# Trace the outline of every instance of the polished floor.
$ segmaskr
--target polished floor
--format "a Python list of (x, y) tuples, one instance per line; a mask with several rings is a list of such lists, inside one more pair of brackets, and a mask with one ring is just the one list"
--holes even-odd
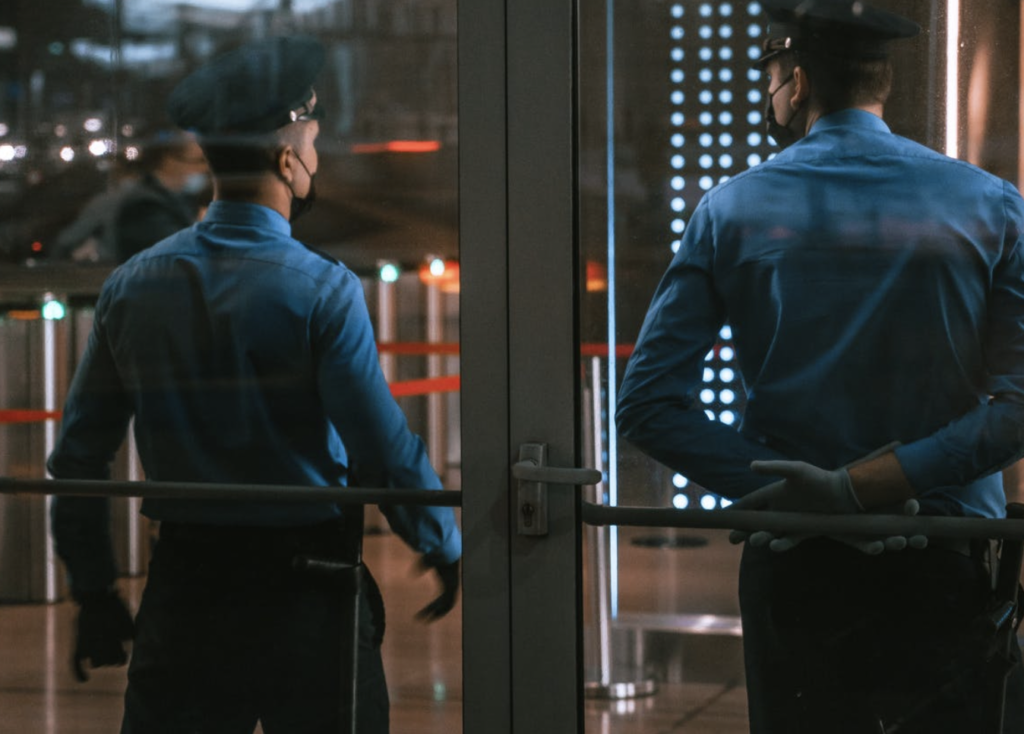
[[(89, 683), (76, 683), (68, 666), (74, 606), (66, 602), (50, 605), (0, 604), (0, 734), (112, 734), (119, 730), (125, 676), (123, 668), (95, 670)], [(369, 536), (365, 544), (366, 559), (382, 588), (388, 608), (388, 630), (383, 651), (392, 699), (392, 734), (456, 734), (462, 730), (461, 700), (462, 684), (459, 610), (432, 626), (415, 622), (413, 615), (435, 592), (432, 579), (414, 574), (415, 558), (392, 534)], [(747, 731), (744, 689), (738, 667), (738, 640), (727, 636), (704, 639), (704, 651), (660, 643), (649, 659), (627, 672), (612, 670), (614, 681), (631, 681), (649, 675), (660, 678), (656, 695), (615, 701), (587, 700), (585, 708), (586, 734), (739, 734)], [(628, 536), (622, 540), (622, 563), (635, 571), (623, 575), (621, 593), (624, 619), (671, 619), (695, 610), (730, 612), (735, 578), (734, 549), (716, 539), (706, 544), (673, 543), (652, 548), (631, 543)], [(132, 605), (137, 605), (144, 579), (126, 579), (119, 582)], [(615, 644), (629, 646), (629, 658), (637, 662), (638, 640), (627, 631)]]

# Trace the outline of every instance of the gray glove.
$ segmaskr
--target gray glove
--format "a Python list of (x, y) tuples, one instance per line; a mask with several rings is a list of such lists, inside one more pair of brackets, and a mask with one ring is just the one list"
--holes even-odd
[[(883, 538), (867, 535), (840, 535), (838, 536), (826, 536), (836, 541), (847, 545), (868, 555), (878, 555), (882, 553), (899, 551), (909, 547), (916, 549), (922, 549), (928, 546), (928, 536), (918, 535), (909, 537), (903, 536), (891, 536)], [(766, 531), (760, 531), (750, 534), (749, 541), (753, 547), (762, 547), (766, 545), (774, 552), (784, 552), (794, 548), (812, 535), (793, 535), (777, 537)], [(906, 516), (916, 516), (921, 508), (917, 500), (911, 499), (903, 503), (871, 511), (866, 514), (902, 514)], [(737, 541), (730, 534), (730, 542), (742, 542), (742, 538)]]
[(845, 468), (830, 471), (819, 468), (805, 462), (777, 460), (775, 461), (753, 461), (750, 468), (756, 473), (780, 476), (784, 479), (756, 490), (733, 503), (732, 508), (747, 510), (764, 510), (833, 514), (848, 514), (862, 512), (863, 508), (854, 494), (849, 474)]
[[(755, 461), (750, 466), (755, 472), (783, 476), (783, 480), (766, 486), (740, 499), (730, 507), (737, 509), (786, 511), (831, 514), (850, 514), (864, 512), (853, 491), (847, 468), (829, 471), (799, 461)], [(922, 548), (927, 546), (926, 536), (880, 538), (868, 536), (837, 536), (832, 538), (870, 555), (901, 550), (906, 547)], [(812, 535), (793, 535), (778, 537), (766, 531), (761, 531), (750, 534), (742, 531), (733, 531), (730, 535), (730, 542), (738, 543), (748, 540), (754, 548), (766, 546), (777, 552), (786, 552)], [(910, 516), (918, 514), (920, 504), (915, 500), (909, 500), (899, 507), (889, 507), (878, 510), (879, 514), (901, 513)], [(890, 445), (859, 461), (865, 461), (892, 449)]]

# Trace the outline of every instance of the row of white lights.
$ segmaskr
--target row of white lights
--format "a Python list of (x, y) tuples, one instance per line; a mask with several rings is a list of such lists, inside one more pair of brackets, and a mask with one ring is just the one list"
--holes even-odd
[[(738, 162), (730, 152), (720, 152), (717, 156), (705, 150), (697, 159), (698, 167), (707, 172), (699, 177), (698, 185), (703, 192), (709, 190), (717, 183), (710, 170), (716, 167), (726, 172), (737, 166)], [(675, 253), (681, 244), (679, 237), (685, 230), (686, 223), (682, 216), (687, 204), (679, 193), (685, 188), (686, 182), (682, 175), (674, 175), (669, 183), (677, 195), (670, 201), (670, 207), (678, 216), (671, 221), (670, 227), (674, 237), (671, 247)], [(737, 99), (732, 90), (722, 89), (715, 93), (706, 88), (697, 93), (701, 106), (709, 106), (717, 100), (722, 104), (731, 106)], [(714, 6), (710, 3), (700, 4), (697, 13), (705, 20), (712, 18), (716, 11), (722, 19), (732, 18), (735, 11), (733, 3), (725, 2)], [(702, 133), (697, 140), (701, 148), (710, 148), (716, 144), (721, 148), (729, 149), (736, 140), (730, 132), (720, 133), (717, 139), (709, 133)], [(686, 166), (686, 158), (680, 151), (686, 141), (681, 132), (671, 135), (671, 144), (675, 150), (669, 161), (673, 170), (680, 171)], [(759, 105), (763, 99), (763, 94), (759, 87), (747, 90), (745, 100), (753, 105)], [(717, 80), (726, 84), (735, 81), (735, 72), (726, 66), (717, 71)], [(758, 128), (762, 122), (762, 113), (756, 109), (748, 111), (745, 120), (751, 127)], [(698, 79), (706, 85), (716, 81), (716, 72), (706, 66), (698, 74)], [(699, 26), (698, 35), (708, 41), (716, 35), (716, 30), (705, 21)], [(760, 22), (751, 22), (746, 28), (746, 36), (751, 39), (757, 39), (763, 32)], [(748, 145), (755, 146), (762, 144), (763, 138), (759, 129), (747, 132), (745, 138)], [(719, 38), (728, 39), (734, 37), (734, 26), (724, 22), (717, 30)], [(730, 110), (718, 112), (717, 122), (726, 126), (733, 124), (735, 117)], [(725, 62), (732, 61), (734, 50), (728, 45), (718, 48), (718, 58)], [(698, 117), (702, 126), (711, 126), (715, 121), (715, 115), (709, 110), (703, 110)], [(760, 3), (752, 1), (745, 6), (750, 18), (759, 18), (762, 11)], [(710, 62), (715, 58), (715, 51), (706, 45), (697, 52), (701, 61)], [(673, 105), (680, 105), (687, 99), (682, 89), (673, 89), (669, 98)], [(679, 68), (673, 68), (670, 73), (671, 82), (678, 85), (685, 81), (685, 72)], [(685, 15), (684, 5), (676, 3), (669, 8), (672, 18), (677, 21)], [(670, 33), (673, 40), (680, 41), (687, 33), (681, 25), (672, 25)], [(671, 60), (678, 63), (685, 58), (683, 47), (675, 46), (670, 51)], [(671, 122), (677, 128), (685, 123), (685, 115), (677, 110), (672, 113)], [(746, 157), (747, 168), (762, 163), (763, 157), (755, 152)], [(758, 43), (751, 43), (747, 49), (747, 57), (755, 60), (761, 53)], [(760, 72), (752, 68), (746, 71), (746, 79), (751, 83), (760, 81)], [(729, 179), (728, 173), (724, 173), (717, 178), (718, 184)]]

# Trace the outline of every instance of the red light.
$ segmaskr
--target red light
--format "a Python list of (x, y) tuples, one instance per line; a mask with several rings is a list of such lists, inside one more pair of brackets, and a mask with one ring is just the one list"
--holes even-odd
[(39, 241), (34, 241), (31, 245), (31, 250), (37, 253), (43, 251), (43, 244)]
[(589, 259), (586, 263), (586, 292), (596, 292), (607, 291), (608, 287), (607, 265)]
[(370, 153), (383, 153), (387, 152), (400, 153), (425, 153), (438, 151), (441, 146), (440, 141), (432, 140), (395, 140), (383, 142), (354, 144), (351, 149), (353, 153), (361, 154)]

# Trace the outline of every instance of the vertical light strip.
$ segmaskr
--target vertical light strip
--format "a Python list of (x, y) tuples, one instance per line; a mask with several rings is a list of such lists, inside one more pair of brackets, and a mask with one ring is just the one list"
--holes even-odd
[(945, 150), (946, 154), (952, 157), (958, 157), (959, 123), (958, 71), (960, 34), (960, 0), (947, 0), (946, 87), (946, 121)]
[[(615, 167), (615, 128), (614, 43), (614, 0), (607, 0), (606, 9), (606, 116), (607, 238), (607, 291), (608, 363), (607, 376), (608, 420), (607, 505), (617, 506), (617, 429), (615, 419), (615, 408), (617, 403), (616, 292), (615, 252), (616, 248)], [(617, 526), (609, 526), (608, 542), (609, 546), (608, 566), (610, 611), (611, 619), (617, 619), (618, 581)]]
[[(1018, 188), (1024, 188), (1024, 94), (1018, 94), (1019, 105), (1018, 128), (1019, 147), (1018, 148)], [(1018, 69), (1018, 88), (1024, 87), (1024, 11), (1021, 12), (1021, 22), (1019, 34), (1020, 63)]]

